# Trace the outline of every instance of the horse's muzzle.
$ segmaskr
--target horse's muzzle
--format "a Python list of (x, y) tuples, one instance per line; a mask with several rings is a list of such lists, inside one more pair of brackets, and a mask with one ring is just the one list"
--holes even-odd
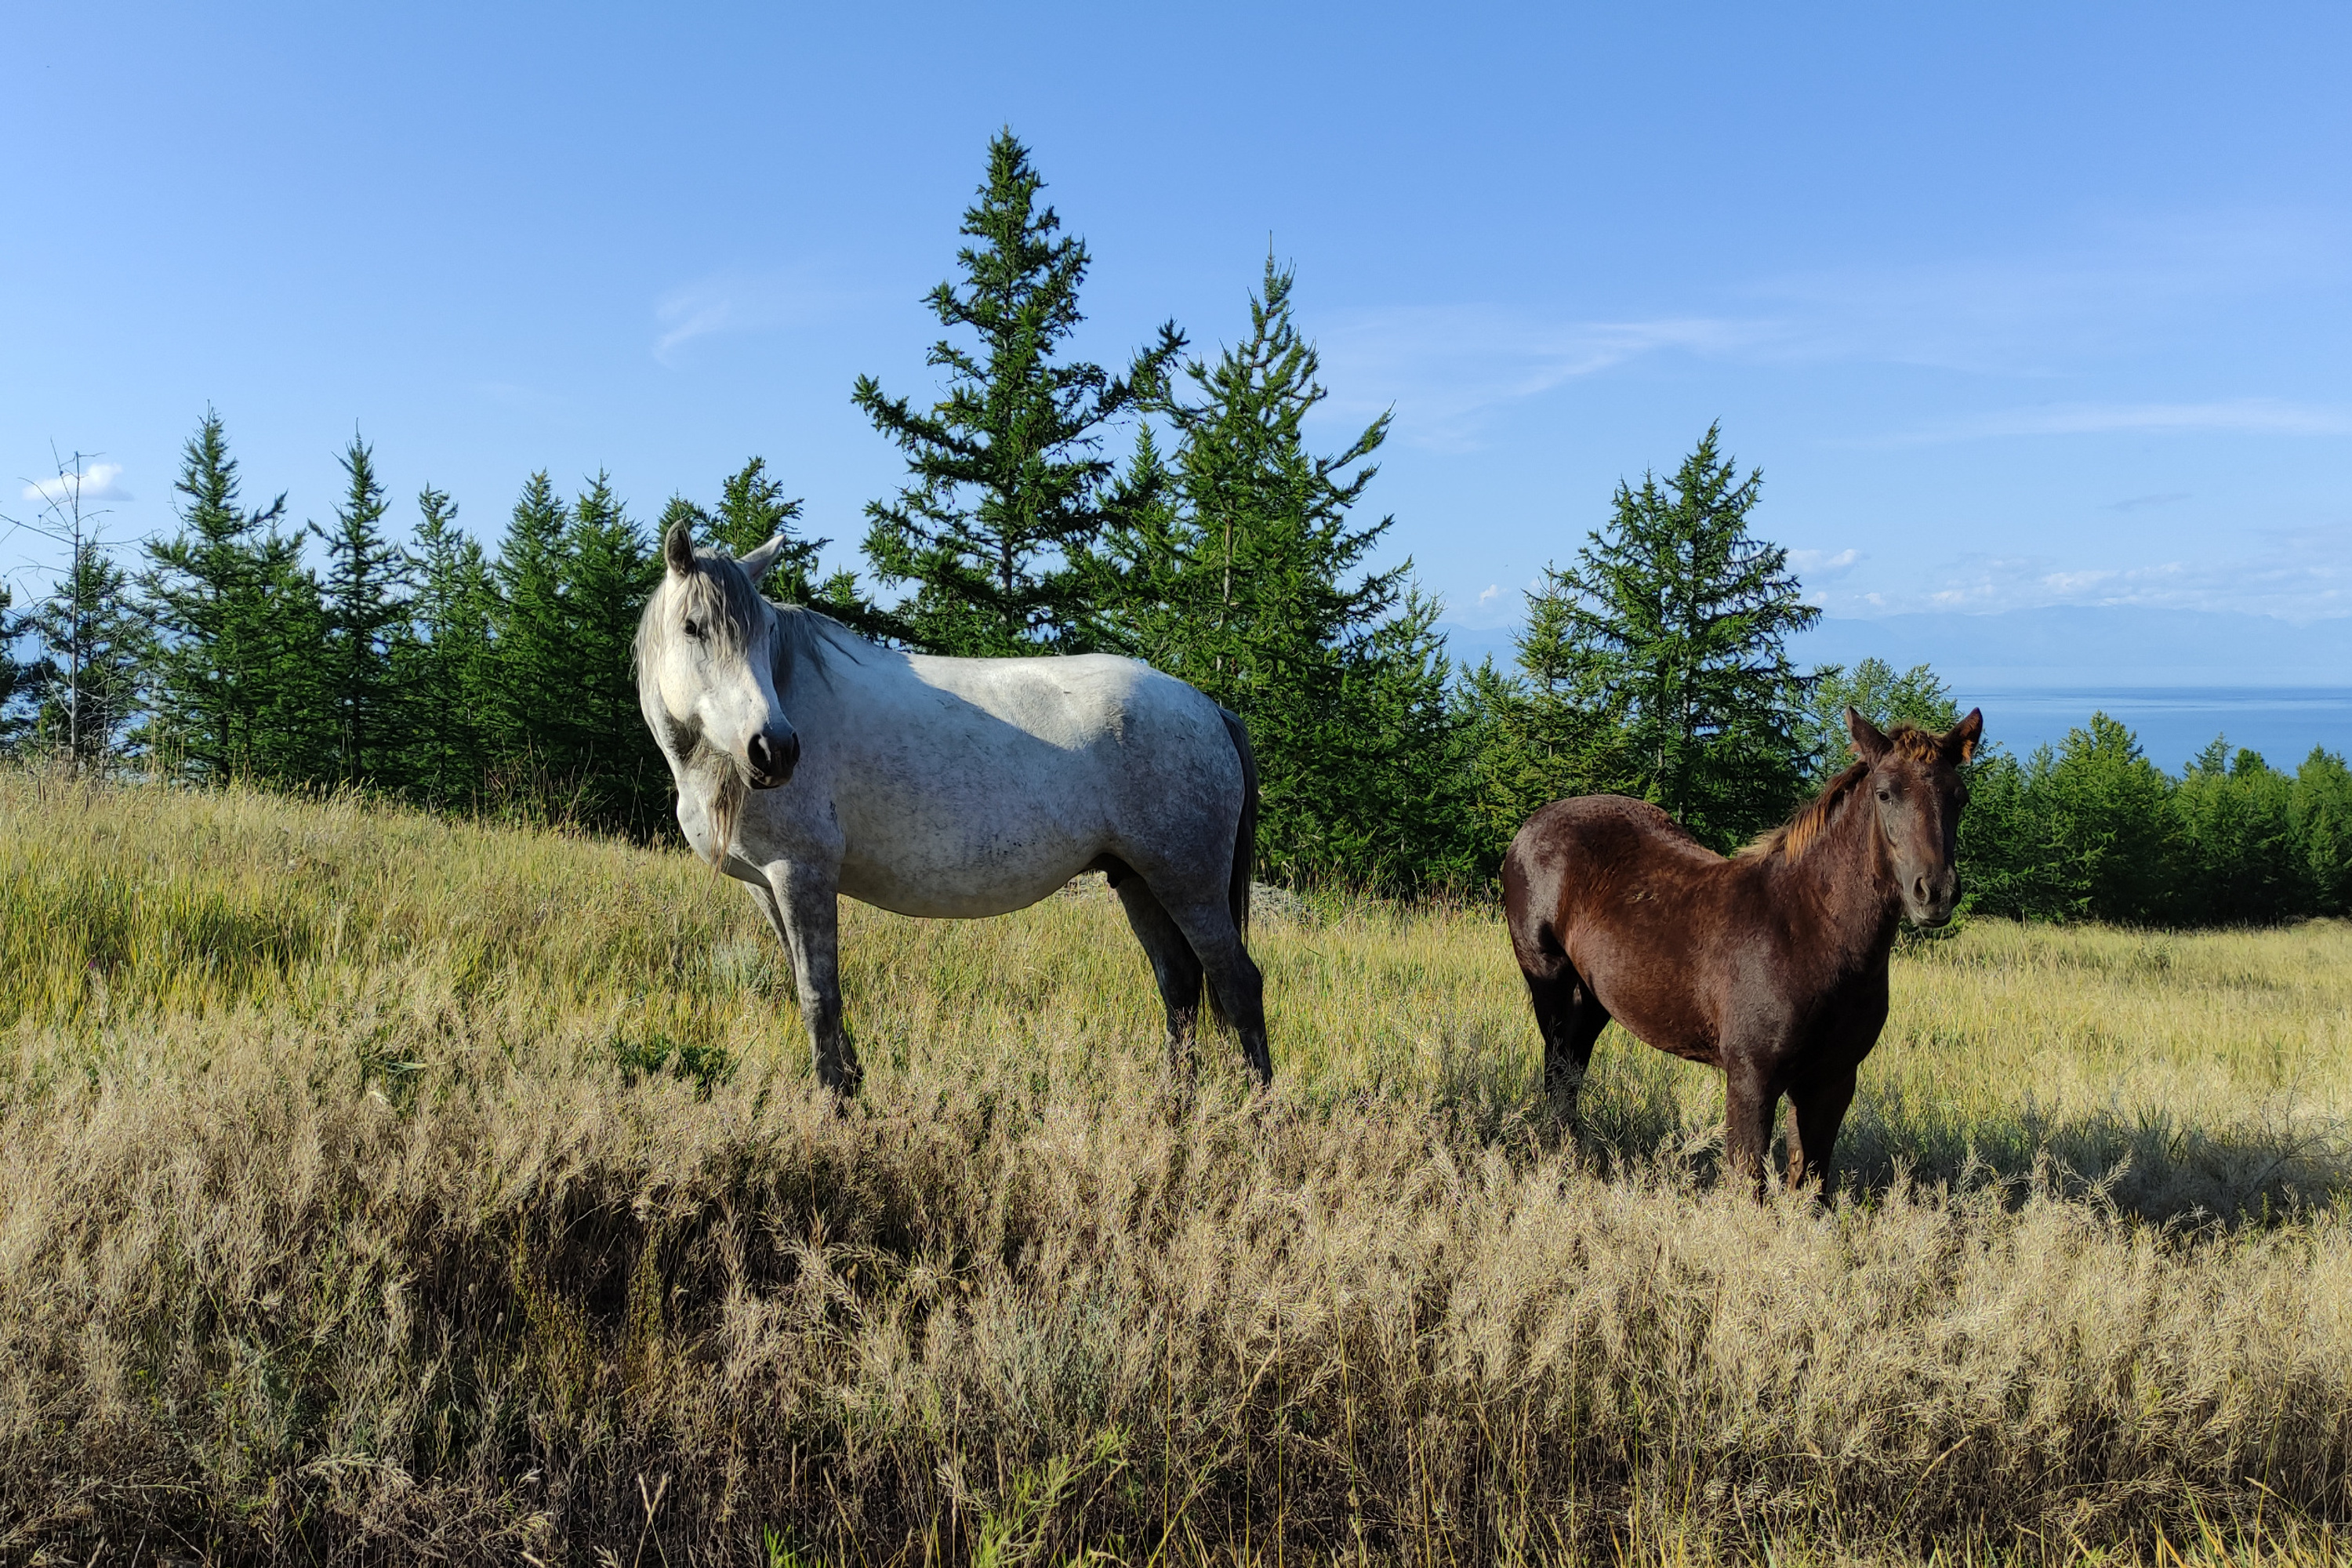
[(1948, 923), (1956, 910), (1958, 900), (1958, 879), (1948, 873), (1941, 877), (1918, 876), (1906, 891), (1905, 912), (1915, 924), (1928, 928), (1939, 928)]
[(747, 743), (749, 782), (754, 789), (770, 789), (781, 785), (790, 778), (800, 757), (801, 746), (796, 732), (787, 731), (780, 739), (764, 731), (752, 736)]

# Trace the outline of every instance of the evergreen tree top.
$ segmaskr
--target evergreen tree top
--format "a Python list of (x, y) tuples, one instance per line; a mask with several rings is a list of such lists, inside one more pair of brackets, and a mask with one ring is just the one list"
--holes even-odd
[(178, 510), (183, 521), (195, 535), (193, 544), (212, 545), (237, 542), (253, 531), (275, 523), (284, 514), (286, 497), (282, 492), (267, 507), (244, 512), (236, 507), (240, 489), (237, 460), (230, 455), (223, 418), (209, 405), (195, 434), (184, 445), (183, 469), (173, 489), (186, 500)]
[(884, 393), (874, 376), (859, 377), (853, 400), (908, 457), (908, 480), (894, 501), (870, 503), (867, 551), (884, 583), (918, 582), (918, 595), (900, 615), (898, 636), (940, 652), (1013, 653), (1072, 640), (1084, 618), (1076, 562), (1113, 518), (1113, 465), (1100, 454), (1104, 425), (1156, 401), (1184, 340), (1171, 321), (1120, 376), (1087, 362), (1060, 359), (1058, 350), (1082, 319), (1076, 298), (1089, 262), (1084, 242), (1061, 233), (1058, 215), (1037, 201), (1044, 185), (1021, 142), (1005, 130), (991, 141), (987, 177), (961, 225), (961, 280), (941, 282), (924, 301), (944, 327), (971, 333), (976, 344), (944, 337), (932, 345), (927, 363), (946, 373), (942, 396), (926, 409)]

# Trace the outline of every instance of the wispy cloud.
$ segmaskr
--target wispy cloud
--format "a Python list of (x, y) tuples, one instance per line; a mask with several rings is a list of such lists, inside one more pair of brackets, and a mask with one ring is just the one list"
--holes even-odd
[(1789, 562), (1801, 578), (1816, 580), (1834, 580), (1846, 576), (1866, 557), (1857, 549), (1850, 547), (1837, 552), (1807, 549), (1792, 550), (1789, 552)]
[(2340, 225), (2315, 222), (2296, 214), (2219, 212), (2109, 225), (2074, 241), (2012, 255), (1937, 258), (1905, 264), (1826, 269), (1759, 279), (1741, 292), (1790, 326), (1777, 350), (1789, 357), (1863, 359), (2003, 375), (2045, 375), (2090, 354), (2144, 340), (2150, 328), (2198, 301), (2250, 294), (2340, 275), (2347, 245)]
[(2102, 510), (2121, 512), (2127, 512), (2169, 505), (2190, 498), (2191, 492), (2182, 491), (2169, 491), (2129, 497), (2106, 504)]
[(2244, 611), (2299, 621), (2352, 613), (2352, 526), (2259, 531), (2238, 536), (2252, 548), (2203, 558), (2144, 561), (2070, 561), (2050, 555), (1972, 554), (1956, 558), (1922, 575), (1927, 580), (1912, 592), (1833, 592), (1828, 600), (1832, 613), (1871, 615), (1916, 610), (1998, 611), (2065, 605)]
[(657, 300), (653, 311), (659, 330), (651, 352), (658, 361), (673, 364), (676, 352), (692, 341), (715, 335), (771, 331), (793, 325), (863, 301), (865, 294), (827, 285), (806, 273), (729, 271), (713, 274), (680, 286)]
[[(1485, 421), (1499, 409), (1577, 381), (1671, 355), (1790, 366), (1835, 361), (1913, 365), (2029, 381), (2071, 373), (2116, 352), (2137, 347), (2212, 300), (2339, 278), (2352, 246), (2339, 226), (2288, 215), (2226, 212), (2105, 226), (2088, 235), (2021, 253), (1814, 270), (1725, 282), (1695, 309), (1601, 317), (1474, 304), (1398, 304), (1317, 321), (1333, 414), (1359, 420), (1394, 406), (1402, 440), (1446, 450), (1477, 447)], [(2204, 429), (2333, 434), (2352, 425), (2352, 410), (2245, 398), (2235, 402), (2052, 405), (1999, 412), (1862, 440), (1861, 445), (1904, 445), (2008, 435)]]
[[(81, 473), (79, 484), (79, 498), (83, 506), (103, 501), (121, 501), (132, 499), (120, 482), (123, 469), (118, 463), (93, 463)], [(26, 483), (22, 491), (23, 500), (46, 505), (70, 505), (75, 496), (76, 481), (69, 474)]]
[(1479, 415), (1643, 357), (1664, 353), (1720, 354), (1766, 340), (1777, 330), (1770, 324), (1698, 316), (1635, 321), (1549, 321), (1529, 313), (1484, 306), (1402, 306), (1346, 314), (1320, 326), (1319, 342), (1334, 412), (1359, 418), (1393, 405), (1399, 411), (1402, 437), (1419, 444), (1456, 451), (1475, 447)]
[(2062, 403), (2008, 409), (1920, 425), (1888, 436), (1838, 443), (1864, 447), (1906, 447), (2005, 437), (2155, 432), (2221, 432), (2305, 436), (2352, 435), (2352, 405), (2300, 404), (2263, 397), (2195, 403)]

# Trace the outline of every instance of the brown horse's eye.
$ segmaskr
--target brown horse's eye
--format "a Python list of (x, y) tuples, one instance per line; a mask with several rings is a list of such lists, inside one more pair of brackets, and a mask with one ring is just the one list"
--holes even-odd
[(1882, 786), (1876, 790), (1876, 798), (1883, 802), (1889, 801), (1892, 797), (1892, 793), (1888, 788)]

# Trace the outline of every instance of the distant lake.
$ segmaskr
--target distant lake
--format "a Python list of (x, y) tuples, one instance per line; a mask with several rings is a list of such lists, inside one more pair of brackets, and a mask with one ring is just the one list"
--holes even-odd
[(2260, 752), (2272, 766), (2292, 773), (2315, 745), (2352, 755), (2352, 688), (2154, 687), (1982, 690), (1961, 693), (1963, 700), (1983, 706), (1989, 740), (1998, 742), (2021, 759), (2042, 743), (2059, 744), (2069, 730), (2085, 724), (2093, 711), (2104, 711), (2133, 731), (2148, 759), (2175, 774), (2218, 734), (2225, 736), (2231, 751), (2243, 746)]

